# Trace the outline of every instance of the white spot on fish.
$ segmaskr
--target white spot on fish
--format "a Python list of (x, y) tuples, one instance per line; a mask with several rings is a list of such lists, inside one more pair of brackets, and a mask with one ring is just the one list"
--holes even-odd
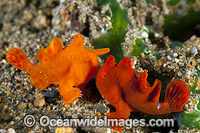
[(160, 109), (161, 105), (161, 103), (159, 101), (157, 104), (157, 109)]

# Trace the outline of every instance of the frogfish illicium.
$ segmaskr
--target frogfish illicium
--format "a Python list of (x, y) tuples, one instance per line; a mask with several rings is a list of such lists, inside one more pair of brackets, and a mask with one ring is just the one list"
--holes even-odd
[(51, 41), (49, 46), (47, 48), (41, 47), (36, 56), (41, 64), (37, 65), (33, 65), (29, 60), (26, 55), (21, 49), (15, 48), (9, 51), (6, 57), (9, 62), (15, 67), (24, 71), (30, 74), (30, 82), (37, 88), (44, 89), (50, 85), (50, 84), (54, 84), (59, 85), (60, 94), (63, 96), (63, 102), (67, 105), (71, 103), (75, 100), (80, 96), (81, 92), (84, 93), (85, 86), (93, 77), (96, 74), (99, 64), (97, 60), (97, 56), (105, 54), (109, 52), (109, 48), (91, 50), (84, 48), (84, 41), (83, 37), (79, 34), (77, 34), (69, 46), (63, 48), (63, 41), (59, 38), (55, 38)]
[[(96, 79), (96, 83), (97, 87), (100, 92), (108, 102), (116, 108), (116, 112), (108, 113), (108, 118), (122, 118), (127, 119), (129, 116), (131, 111), (138, 111), (153, 115), (166, 114), (173, 112), (177, 112), (182, 111), (184, 106), (187, 102), (190, 96), (190, 90), (184, 81), (178, 80), (174, 80), (167, 85), (165, 95), (165, 99), (163, 103), (159, 102), (160, 93), (162, 86), (160, 80), (156, 79), (152, 87), (148, 84), (147, 77), (148, 75), (146, 71), (139, 73), (135, 70), (132, 67), (130, 58), (127, 57), (121, 60), (119, 64), (115, 63), (115, 59), (111, 54), (107, 59), (105, 64), (101, 67), (97, 73)], [(115, 129), (120, 130), (119, 127)]]

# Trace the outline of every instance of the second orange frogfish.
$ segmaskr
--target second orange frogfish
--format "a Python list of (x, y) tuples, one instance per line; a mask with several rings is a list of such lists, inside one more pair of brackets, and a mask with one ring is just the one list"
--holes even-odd
[(99, 64), (97, 60), (97, 56), (105, 54), (109, 52), (109, 48), (99, 49), (95, 50), (91, 50), (84, 48), (84, 41), (83, 37), (79, 34), (77, 34), (69, 46), (63, 48), (63, 41), (59, 38), (54, 38), (50, 44), (47, 48), (41, 47), (36, 56), (39, 60), (40, 64), (38, 65), (33, 65), (29, 60), (26, 55), (21, 49), (15, 48), (11, 50), (7, 53), (7, 59), (13, 66), (26, 72), (30, 74), (30, 82), (37, 88), (44, 89), (50, 85), (50, 84), (54, 84), (59, 85), (60, 94), (63, 96), (63, 102), (67, 105), (71, 103), (75, 100), (80, 96), (80, 88), (84, 94), (84, 90), (86, 83), (90, 81), (96, 73), (98, 68)]
[(152, 87), (148, 84), (147, 77), (148, 75), (146, 71), (139, 73), (136, 70), (132, 69), (131, 60), (127, 57), (121, 60), (119, 64), (115, 64), (115, 58), (111, 55), (107, 58), (106, 62), (99, 70), (96, 77), (96, 84), (98, 89), (105, 99), (116, 108), (116, 112), (108, 113), (108, 118), (122, 118), (127, 119), (129, 116), (131, 111), (139, 111), (154, 115), (165, 114), (182, 111), (184, 106), (187, 102), (190, 96), (190, 90), (184, 81), (178, 80), (174, 80), (168, 84), (166, 88), (165, 99), (163, 103), (159, 102), (160, 93), (162, 86), (160, 80), (156, 79)]

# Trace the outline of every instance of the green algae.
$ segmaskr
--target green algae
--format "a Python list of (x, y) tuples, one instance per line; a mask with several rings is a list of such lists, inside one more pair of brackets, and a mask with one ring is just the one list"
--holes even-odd
[(183, 45), (186, 45), (184, 43), (177, 41), (172, 42), (169, 46), (171, 49), (172, 49), (176, 47), (181, 47), (182, 49)]
[(138, 38), (134, 38), (133, 43), (133, 48), (132, 55), (135, 56), (139, 57), (141, 54), (141, 53), (145, 52), (145, 45), (143, 39), (140, 37), (136, 37)]
[[(186, 112), (186, 110), (183, 114), (181, 122), (182, 125), (193, 129), (195, 128), (200, 129), (200, 100), (199, 98), (196, 104), (193, 112)], [(190, 89), (192, 93), (199, 94), (200, 94), (200, 90), (197, 90), (198, 82), (198, 75), (195, 75), (195, 83), (191, 86), (189, 86)]]
[(200, 22), (200, 17), (199, 13), (192, 8), (190, 8), (188, 12), (188, 14), (181, 18), (178, 18), (174, 16), (170, 15), (168, 15), (164, 16), (164, 26), (165, 34), (169, 36), (169, 38), (175, 41), (179, 40), (180, 41), (184, 41), (188, 39), (188, 33), (193, 31), (194, 30), (196, 25)]
[(182, 125), (190, 128), (191, 129), (197, 128), (200, 129), (200, 112), (196, 111), (192, 112), (184, 112), (183, 114), (183, 118), (181, 122)]
[(128, 19), (127, 11), (121, 8), (120, 7), (116, 0), (107, 0), (101, 1), (103, 0), (97, 0), (98, 7), (99, 6), (109, 4), (110, 8), (111, 8), (112, 16), (111, 20), (113, 28), (109, 29), (106, 33), (102, 35), (98, 38), (93, 41), (93, 42), (95, 49), (104, 48), (110, 48), (110, 52), (107, 54), (101, 56), (104, 60), (110, 55), (111, 55), (115, 56), (117, 64), (120, 60), (124, 58), (124, 54), (122, 50), (122, 46), (121, 43), (124, 42), (124, 39), (127, 27), (129, 22)]
[(168, 0), (167, 5), (172, 6), (174, 6), (178, 4), (181, 0)]
[(189, 86), (190, 89), (192, 93), (200, 94), (200, 90), (197, 90), (198, 82), (198, 76), (196, 74), (194, 78), (195, 82), (193, 85)]

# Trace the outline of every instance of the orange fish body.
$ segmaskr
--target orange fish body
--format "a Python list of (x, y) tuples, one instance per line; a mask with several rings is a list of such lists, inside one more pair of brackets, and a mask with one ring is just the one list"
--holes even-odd
[(15, 48), (8, 52), (6, 57), (9, 62), (15, 67), (24, 71), (28, 72), (30, 75), (30, 82), (37, 88), (44, 89), (50, 85), (50, 84), (54, 84), (59, 85), (60, 94), (63, 96), (64, 103), (67, 105), (77, 99), (80, 95), (80, 88), (84, 94), (84, 90), (86, 83), (90, 81), (96, 73), (98, 66), (97, 56), (102, 55), (110, 51), (108, 48), (95, 50), (91, 50), (84, 48), (84, 42), (83, 37), (79, 34), (77, 34), (71, 43), (68, 47), (63, 48), (63, 41), (59, 38), (55, 38), (51, 41), (50, 45), (46, 48), (42, 47), (36, 55), (40, 62), (40, 65), (33, 65), (28, 59), (25, 53), (21, 49)]
[(153, 86), (151, 88), (147, 80), (148, 75), (146, 71), (139, 73), (132, 68), (131, 62), (130, 58), (127, 57), (121, 60), (119, 64), (115, 64), (115, 59), (112, 55), (107, 58), (106, 62), (99, 70), (96, 77), (96, 84), (98, 89), (105, 99), (116, 108), (116, 112), (107, 114), (109, 118), (122, 118), (127, 119), (131, 111), (139, 111), (154, 115), (161, 114), (167, 114), (173, 112), (177, 112), (182, 111), (185, 104), (188, 100), (190, 96), (190, 90), (184, 81), (179, 80), (175, 80), (171, 82), (167, 85), (165, 97), (165, 101), (162, 103), (159, 102), (160, 92), (162, 87), (160, 81), (156, 79)]

